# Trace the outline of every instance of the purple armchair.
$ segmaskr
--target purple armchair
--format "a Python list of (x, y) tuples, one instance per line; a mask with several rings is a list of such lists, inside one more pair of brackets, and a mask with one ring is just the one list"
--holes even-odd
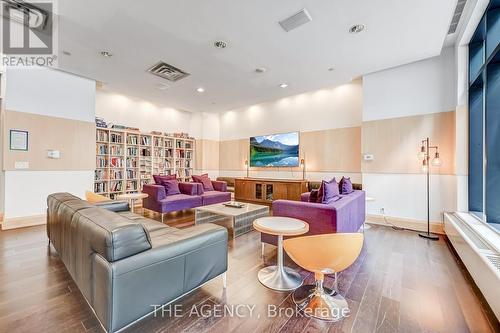
[(161, 185), (150, 185), (148, 184), (143, 186), (143, 192), (149, 195), (147, 198), (143, 199), (143, 207), (162, 214), (162, 222), (163, 220), (163, 214), (170, 212), (194, 208), (202, 205), (202, 199), (198, 194), (198, 184), (192, 183), (179, 183), (179, 189), (182, 194), (178, 194), (166, 196), (165, 187)]
[[(356, 190), (352, 193), (347, 195), (341, 195), (341, 198), (337, 201), (327, 204), (308, 202), (309, 197), (308, 193), (302, 194), (301, 201), (279, 200), (273, 202), (273, 215), (301, 219), (309, 224), (309, 229), (308, 233), (301, 236), (334, 233), (342, 233), (357, 232), (363, 224), (365, 220), (365, 192), (360, 190)], [(277, 243), (277, 237), (262, 233), (261, 238), (261, 242), (276, 245)]]

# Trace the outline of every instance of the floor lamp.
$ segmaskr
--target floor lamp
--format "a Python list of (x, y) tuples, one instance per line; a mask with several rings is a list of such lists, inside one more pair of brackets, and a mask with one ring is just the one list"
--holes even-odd
[[(437, 167), (441, 166), (442, 162), (439, 156), (438, 146), (430, 146), (430, 140), (431, 139), (427, 138), (421, 142), (421, 149), (418, 157), (422, 159), (422, 171), (426, 172), (427, 190), (427, 232), (423, 233), (419, 233), (420, 237), (432, 240), (439, 240), (439, 236), (435, 234), (430, 233), (430, 165)], [(434, 157), (430, 163), (430, 154), (431, 150), (435, 150)]]

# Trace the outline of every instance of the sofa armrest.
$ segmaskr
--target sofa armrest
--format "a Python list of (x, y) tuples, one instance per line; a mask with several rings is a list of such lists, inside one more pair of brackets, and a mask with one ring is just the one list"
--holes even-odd
[(143, 188), (142, 192), (148, 194), (148, 198), (143, 199), (143, 201), (150, 201), (157, 202), (162, 200), (166, 198), (166, 196), (165, 187), (161, 185), (157, 185), (146, 184), (142, 186), (144, 187)]
[(182, 194), (191, 195), (201, 195), (203, 192), (202, 184), (192, 182), (192, 183), (185, 182), (181, 182), (180, 184), (179, 182), (179, 189)]
[(215, 191), (226, 192), (227, 192), (227, 182), (223, 181), (212, 181), (212, 185), (213, 185)]

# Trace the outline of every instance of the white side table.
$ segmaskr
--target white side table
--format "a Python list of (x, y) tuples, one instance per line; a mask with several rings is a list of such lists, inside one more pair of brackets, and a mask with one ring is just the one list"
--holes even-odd
[(276, 217), (263, 217), (255, 220), (253, 223), (255, 229), (263, 233), (274, 235), (278, 237), (278, 242), (277, 247), (278, 251), (277, 260), (277, 265), (269, 266), (264, 268), (259, 271), (258, 276), (259, 281), (265, 286), (271, 289), (281, 291), (287, 291), (297, 289), (303, 282), (302, 277), (294, 270), (283, 265), (283, 236), (297, 236), (307, 233), (309, 229), (309, 225), (304, 221), (297, 219), (285, 217)]
[(122, 200), (127, 200), (129, 203), (131, 212), (134, 212), (134, 206), (136, 201), (138, 200), (142, 200), (143, 198), (147, 198), (149, 195), (145, 193), (128, 193), (126, 194), (121, 194), (117, 196), (117, 199)]

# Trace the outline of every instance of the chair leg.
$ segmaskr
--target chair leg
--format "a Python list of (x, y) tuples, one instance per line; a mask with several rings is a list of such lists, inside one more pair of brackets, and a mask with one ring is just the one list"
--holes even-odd
[(226, 289), (227, 287), (227, 272), (224, 272), (222, 275), (223, 288)]
[(161, 213), (161, 222), (164, 223), (164, 213)]
[[(299, 310), (303, 312), (306, 316), (332, 322), (340, 320), (349, 315), (349, 310), (347, 301), (337, 291), (326, 288), (323, 285), (323, 277), (319, 278), (317, 275), (315, 285), (304, 285), (295, 290), (292, 297)], [(335, 281), (335, 288), (337, 288), (337, 278)]]
[(264, 259), (265, 249), (265, 244), (263, 241), (261, 244), (261, 259)]

